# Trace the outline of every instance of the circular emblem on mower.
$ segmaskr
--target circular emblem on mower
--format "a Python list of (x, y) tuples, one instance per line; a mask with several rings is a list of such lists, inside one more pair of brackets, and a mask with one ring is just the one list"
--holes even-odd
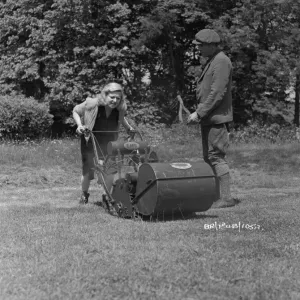
[(188, 169), (192, 167), (191, 164), (187, 163), (171, 163), (171, 165), (173, 168), (182, 169)]
[(139, 149), (139, 144), (135, 142), (127, 142), (125, 143), (124, 144), (124, 148), (126, 148), (128, 150), (135, 150)]

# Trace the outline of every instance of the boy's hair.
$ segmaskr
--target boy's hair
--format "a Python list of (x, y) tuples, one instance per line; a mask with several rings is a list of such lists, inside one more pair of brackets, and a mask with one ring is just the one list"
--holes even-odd
[(118, 110), (126, 111), (127, 109), (126, 100), (126, 96), (124, 92), (123, 88), (119, 83), (113, 82), (111, 82), (109, 83), (103, 87), (103, 88), (100, 95), (101, 95), (102, 99), (105, 99), (106, 95), (112, 92), (117, 92), (117, 91), (121, 93), (121, 100), (118, 106), (117, 107)]

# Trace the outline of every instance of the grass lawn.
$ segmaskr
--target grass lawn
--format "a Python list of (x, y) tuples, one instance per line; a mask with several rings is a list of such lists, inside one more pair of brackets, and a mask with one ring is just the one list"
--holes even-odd
[[(242, 201), (237, 207), (213, 210), (183, 218), (172, 218), (158, 222), (137, 222), (117, 218), (107, 214), (102, 208), (96, 205), (101, 193), (100, 187), (94, 182), (91, 188), (91, 202), (85, 206), (78, 206), (80, 167), (78, 141), (65, 140), (26, 145), (0, 145), (0, 238), (0, 299), (190, 299), (252, 299), (300, 299), (300, 200), (300, 144), (278, 146), (266, 145), (233, 145), (228, 156), (233, 182), (232, 193)], [(197, 155), (199, 146), (196, 142), (188, 145), (173, 145), (166, 148), (163, 144), (156, 147), (158, 153), (166, 160), (187, 160), (192, 154)]]

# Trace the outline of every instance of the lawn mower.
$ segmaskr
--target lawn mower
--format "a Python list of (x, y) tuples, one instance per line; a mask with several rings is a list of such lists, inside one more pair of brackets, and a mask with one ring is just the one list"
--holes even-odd
[(151, 148), (148, 142), (144, 140), (140, 132), (136, 130), (131, 132), (126, 138), (116, 140), (108, 143), (107, 148), (107, 155), (103, 161), (99, 159), (97, 148), (97, 141), (91, 131), (86, 132), (91, 136), (95, 155), (94, 162), (96, 175), (105, 192), (102, 196), (102, 202), (108, 212), (120, 217), (138, 219), (145, 217), (154, 217), (165, 216), (178, 213), (187, 213), (202, 212), (207, 210), (211, 207), (212, 203), (218, 199), (217, 179), (210, 165), (203, 161), (197, 162), (159, 162), (157, 155)]

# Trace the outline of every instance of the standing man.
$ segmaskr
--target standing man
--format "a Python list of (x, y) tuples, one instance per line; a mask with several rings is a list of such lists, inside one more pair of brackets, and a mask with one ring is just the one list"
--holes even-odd
[(237, 202), (231, 197), (230, 186), (230, 178), (229, 167), (225, 159), (226, 154), (229, 144), (229, 139), (227, 129), (227, 124), (233, 120), (231, 87), (232, 83), (232, 65), (228, 56), (219, 49), (220, 37), (214, 30), (209, 29), (205, 29), (198, 32), (195, 36), (193, 43), (197, 45), (201, 53), (201, 55), (208, 58), (207, 63), (201, 75), (197, 80), (196, 95), (199, 104), (195, 112), (191, 113), (188, 119), (188, 123), (193, 122), (200, 122), (201, 124), (203, 155), (204, 160), (211, 165), (219, 181), (220, 193), (220, 199), (213, 204), (211, 208), (222, 208), (234, 206)]

